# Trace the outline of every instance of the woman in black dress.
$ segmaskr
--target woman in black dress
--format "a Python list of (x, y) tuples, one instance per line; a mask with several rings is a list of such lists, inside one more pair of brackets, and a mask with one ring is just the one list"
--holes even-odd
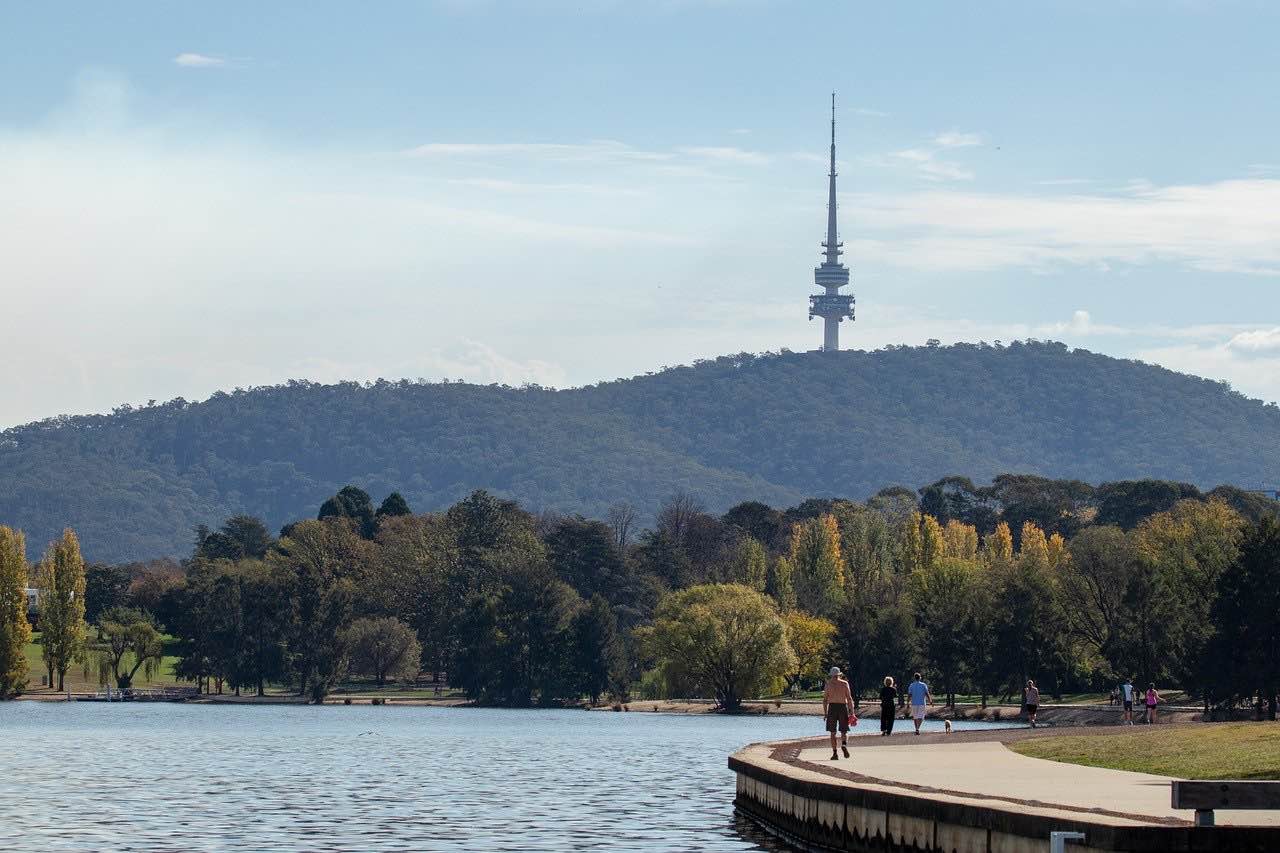
[(885, 676), (884, 685), (880, 692), (880, 700), (881, 704), (880, 715), (881, 735), (886, 736), (891, 734), (895, 720), (897, 691), (894, 685), (894, 679), (890, 676)]

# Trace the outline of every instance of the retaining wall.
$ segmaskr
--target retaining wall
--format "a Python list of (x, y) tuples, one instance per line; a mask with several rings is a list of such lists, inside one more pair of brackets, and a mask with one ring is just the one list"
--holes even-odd
[(735, 809), (791, 845), (802, 850), (907, 853), (1049, 853), (1049, 838), (1052, 831), (1077, 831), (1086, 834), (1084, 845), (1069, 844), (1067, 850), (1101, 850), (1146, 853), (1187, 851), (1257, 853), (1280, 851), (1280, 829), (1267, 827), (1205, 827), (1160, 825), (1084, 813), (1074, 814), (1050, 808), (1016, 807), (1012, 804), (986, 803), (947, 795), (929, 795), (885, 785), (822, 778), (820, 774), (774, 759), (770, 745), (756, 744), (729, 758), (729, 766), (737, 775)]

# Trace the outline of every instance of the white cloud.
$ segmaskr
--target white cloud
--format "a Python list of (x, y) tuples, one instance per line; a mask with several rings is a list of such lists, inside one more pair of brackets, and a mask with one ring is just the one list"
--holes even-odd
[(1273, 354), (1280, 357), (1280, 326), (1267, 329), (1260, 329), (1240, 332), (1233, 336), (1227, 343), (1227, 348), (1236, 353), (1244, 355), (1264, 355)]
[(580, 164), (634, 164), (685, 175), (706, 174), (697, 164), (713, 163), (730, 166), (758, 166), (768, 164), (772, 158), (764, 153), (731, 146), (676, 146), (668, 150), (644, 150), (616, 140), (593, 140), (580, 143), (495, 143), (439, 142), (422, 144), (400, 153), (414, 159), (466, 159), (491, 163), (514, 161)]
[[(1138, 185), (1113, 194), (1027, 195), (939, 191), (889, 195), (856, 195), (844, 201), (867, 236), (854, 244), (854, 252), (882, 262), (928, 270), (991, 270), (1008, 267), (1050, 270), (1074, 265), (1176, 263), (1201, 271), (1280, 276), (1280, 180), (1253, 179), (1161, 187)], [(914, 152), (902, 159), (927, 165), (931, 161)], [(872, 229), (881, 229), (887, 236), (878, 236)]]
[(1135, 357), (1181, 372), (1227, 381), (1237, 390), (1251, 397), (1274, 403), (1280, 400), (1280, 357), (1242, 356), (1238, 350), (1226, 344), (1219, 343), (1211, 345), (1182, 344), (1152, 347), (1139, 350)]
[(681, 153), (695, 157), (728, 163), (746, 165), (766, 165), (770, 160), (768, 156), (759, 152), (746, 150), (734, 147), (718, 146), (685, 146), (678, 149)]
[(445, 181), (451, 185), (469, 187), (501, 193), (526, 194), (561, 193), (575, 193), (620, 196), (637, 196), (649, 194), (644, 190), (632, 187), (612, 186), (601, 184), (565, 182), (559, 183), (543, 183), (479, 177), (449, 178)]
[(912, 164), (920, 177), (932, 181), (971, 181), (975, 176), (972, 170), (960, 166), (953, 162), (939, 158), (940, 153), (948, 150), (975, 146), (981, 144), (981, 138), (978, 134), (949, 131), (934, 136), (930, 145), (914, 147), (893, 152), (892, 157), (899, 161)]
[(751, 134), (751, 130), (747, 128), (735, 128), (730, 130), (730, 134), (737, 135), (747, 135)]
[(922, 148), (913, 148), (898, 151), (893, 153), (894, 158), (913, 164), (917, 172), (920, 176), (933, 181), (953, 181), (970, 180), (974, 179), (974, 173), (953, 163), (937, 159), (935, 151)]
[(413, 147), (402, 153), (410, 157), (421, 158), (445, 157), (493, 159), (510, 157), (548, 160), (561, 162), (616, 161), (658, 162), (671, 160), (676, 156), (669, 152), (645, 151), (615, 140), (595, 140), (583, 143), (428, 143)]
[(223, 67), (228, 64), (225, 58), (193, 52), (183, 52), (174, 57), (172, 61), (177, 65), (189, 68), (206, 68)]
[(936, 135), (933, 140), (934, 144), (942, 148), (970, 147), (982, 145), (982, 139), (980, 135), (975, 133), (967, 133), (953, 130)]
[(1041, 186), (1066, 186), (1081, 185), (1095, 183), (1093, 179), (1073, 178), (1060, 178), (1056, 179), (1048, 179), (1036, 181), (1035, 184)]
[(888, 117), (890, 113), (878, 110), (866, 108), (855, 108), (853, 111), (856, 115), (868, 117)]

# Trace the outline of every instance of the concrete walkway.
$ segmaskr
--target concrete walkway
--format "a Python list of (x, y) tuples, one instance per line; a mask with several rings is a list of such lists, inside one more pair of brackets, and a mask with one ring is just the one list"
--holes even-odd
[[(866, 738), (850, 738), (859, 742), (850, 759), (830, 760), (830, 749), (826, 742), (806, 742), (798, 755), (799, 764), (826, 775), (841, 771), (854, 773), (881, 784), (908, 786), (915, 790), (944, 793), (953, 797), (979, 799), (992, 806), (999, 800), (1012, 807), (1047, 809), (1061, 808), (1168, 822), (1172, 820), (1190, 823), (1192, 815), (1189, 811), (1172, 809), (1169, 777), (1068, 764), (1023, 756), (999, 742), (966, 740), (953, 742), (894, 735), (890, 744), (871, 746)], [(1280, 826), (1280, 812), (1220, 810), (1214, 814), (1220, 825)]]

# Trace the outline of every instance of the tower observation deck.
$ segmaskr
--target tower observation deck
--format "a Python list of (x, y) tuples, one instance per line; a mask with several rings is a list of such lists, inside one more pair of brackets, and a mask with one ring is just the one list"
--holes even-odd
[(821, 243), (825, 257), (823, 263), (815, 269), (814, 277), (816, 285), (824, 289), (824, 293), (810, 296), (809, 318), (820, 317), (824, 320), (824, 334), (822, 351), (839, 351), (839, 324), (845, 319), (854, 320), (854, 296), (839, 293), (840, 288), (849, 283), (849, 271), (840, 260), (843, 245), (839, 239), (837, 227), (836, 173), (835, 162), (835, 93), (832, 92), (832, 103), (827, 239)]

